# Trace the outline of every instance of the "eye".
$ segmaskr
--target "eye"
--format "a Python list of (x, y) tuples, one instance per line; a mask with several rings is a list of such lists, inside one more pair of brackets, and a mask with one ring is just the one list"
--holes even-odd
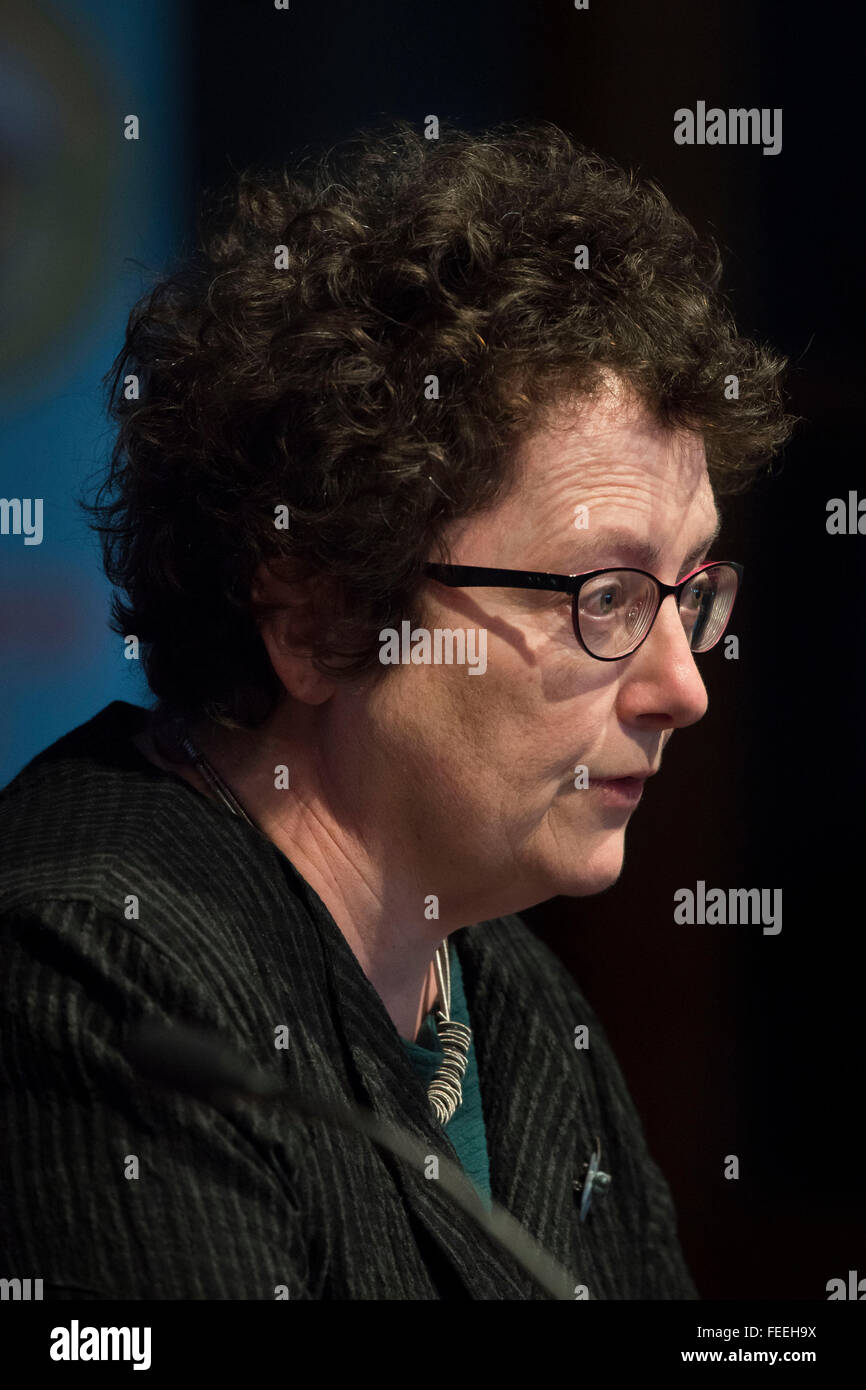
[(623, 585), (617, 580), (608, 578), (587, 587), (582, 596), (582, 609), (590, 616), (594, 618), (603, 618), (618, 612), (624, 601)]

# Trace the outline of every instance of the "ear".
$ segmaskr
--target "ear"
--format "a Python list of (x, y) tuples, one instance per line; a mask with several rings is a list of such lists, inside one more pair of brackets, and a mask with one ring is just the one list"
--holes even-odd
[(323, 610), (327, 613), (327, 603), (322, 598), (327, 599), (327, 582), (320, 578), (288, 582), (280, 577), (274, 567), (262, 564), (256, 573), (251, 589), (257, 625), (275, 673), (289, 695), (304, 703), (312, 705), (323, 704), (334, 693), (336, 682), (316, 671), (311, 658), (311, 640)]

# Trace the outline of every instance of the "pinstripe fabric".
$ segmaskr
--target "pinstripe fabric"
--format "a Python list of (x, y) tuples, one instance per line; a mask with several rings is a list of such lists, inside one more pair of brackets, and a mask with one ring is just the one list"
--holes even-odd
[[(509, 1258), (487, 1243), (423, 1172), (381, 1151), (363, 1136), (288, 1117), (275, 1106), (232, 1105), (216, 1109), (134, 1078), (122, 1052), (123, 1028), (147, 1014), (222, 1033), (249, 1063), (281, 1072), (287, 1082), (325, 1098), (365, 1104), (424, 1141), (428, 1152), (458, 1159), (446, 1135), (430, 1120), (424, 1087), (383, 1004), (321, 900), (274, 845), (230, 812), (144, 760), (131, 743), (147, 712), (117, 701), (37, 757), (0, 795), (0, 1031), (0, 1113), (2, 1117), (2, 1276), (44, 1278), (46, 1298), (272, 1299), (281, 1284), (293, 1299), (534, 1299), (544, 1297)], [(647, 1149), (638, 1117), (601, 1026), (568, 973), (517, 916), (468, 927), (454, 934), (473, 1031), (485, 1117), (493, 1195), (587, 1288), (590, 1299), (697, 1298), (678, 1244), (670, 1193)], [(580, 1225), (574, 1185), (598, 1135), (613, 1183)], [(590, 1048), (574, 1050), (574, 1027), (589, 1024)], [(289, 1025), (289, 1049), (274, 1049), (275, 1028)]]

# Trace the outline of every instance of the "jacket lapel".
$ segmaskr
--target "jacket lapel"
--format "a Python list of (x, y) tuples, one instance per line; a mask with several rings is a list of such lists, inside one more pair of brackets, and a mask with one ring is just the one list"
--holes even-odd
[(551, 998), (549, 1010), (539, 1006), (547, 994), (538, 978), (538, 958), (524, 923), (516, 919), (502, 919), (458, 931), (454, 940), (460, 956), (468, 1008), (473, 1024), (490, 1162), (492, 1195), (568, 1272), (575, 1272), (580, 1259), (574, 1180), (582, 1175), (582, 1160), (589, 1157), (591, 1123), (586, 1120), (568, 1026)]
[[(426, 1154), (443, 1156), (459, 1167), (459, 1159), (446, 1133), (432, 1120), (424, 1086), (383, 1003), (327, 909), (310, 887), (297, 875), (297, 890), (302, 892), (320, 933), (332, 994), (332, 1007), (345, 1063), (357, 1102), (370, 1108), (377, 1115), (406, 1130), (423, 1144)], [(422, 1225), (470, 1299), (525, 1299), (543, 1296), (510, 1257), (482, 1234), (446, 1194), (442, 1193), (437, 1182), (401, 1159), (382, 1154), (416, 1222)], [(473, 1028), (484, 1028), (483, 1017), (476, 1025), (471, 996), (466, 992)], [(497, 1165), (508, 1175), (510, 1146)], [(485, 1081), (481, 1076), (482, 1101), (484, 1105)], [(488, 1089), (495, 1076), (488, 1074)]]

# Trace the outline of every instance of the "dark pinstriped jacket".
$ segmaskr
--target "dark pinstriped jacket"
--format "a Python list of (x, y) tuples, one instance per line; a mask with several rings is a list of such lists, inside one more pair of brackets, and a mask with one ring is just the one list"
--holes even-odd
[[(46, 1298), (272, 1299), (281, 1284), (293, 1299), (532, 1299), (545, 1297), (511, 1259), (486, 1240), (424, 1173), (384, 1152), (364, 1136), (290, 1117), (277, 1106), (216, 1108), (135, 1078), (123, 1054), (124, 1029), (147, 1014), (220, 1032), (250, 1064), (284, 1071), (286, 1082), (323, 1097), (367, 1105), (455, 1162), (457, 1153), (429, 1116), (424, 1089), (383, 1004), (321, 900), (270, 841), (185, 782), (150, 765), (131, 743), (147, 712), (117, 701), (35, 758), (0, 795), (2, 1246), (0, 1276), (43, 1278)], [(478, 1063), (494, 1195), (586, 1289), (591, 1300), (697, 1298), (678, 1243), (669, 1189), (646, 1147), (641, 1125), (603, 1030), (565, 968), (516, 915), (462, 929), (452, 937), (460, 956)], [(581, 1225), (575, 1186), (598, 1135), (612, 1184)], [(274, 1049), (274, 1028), (289, 1025), (289, 1049)], [(576, 1051), (573, 1030), (589, 1025), (590, 1047)]]

